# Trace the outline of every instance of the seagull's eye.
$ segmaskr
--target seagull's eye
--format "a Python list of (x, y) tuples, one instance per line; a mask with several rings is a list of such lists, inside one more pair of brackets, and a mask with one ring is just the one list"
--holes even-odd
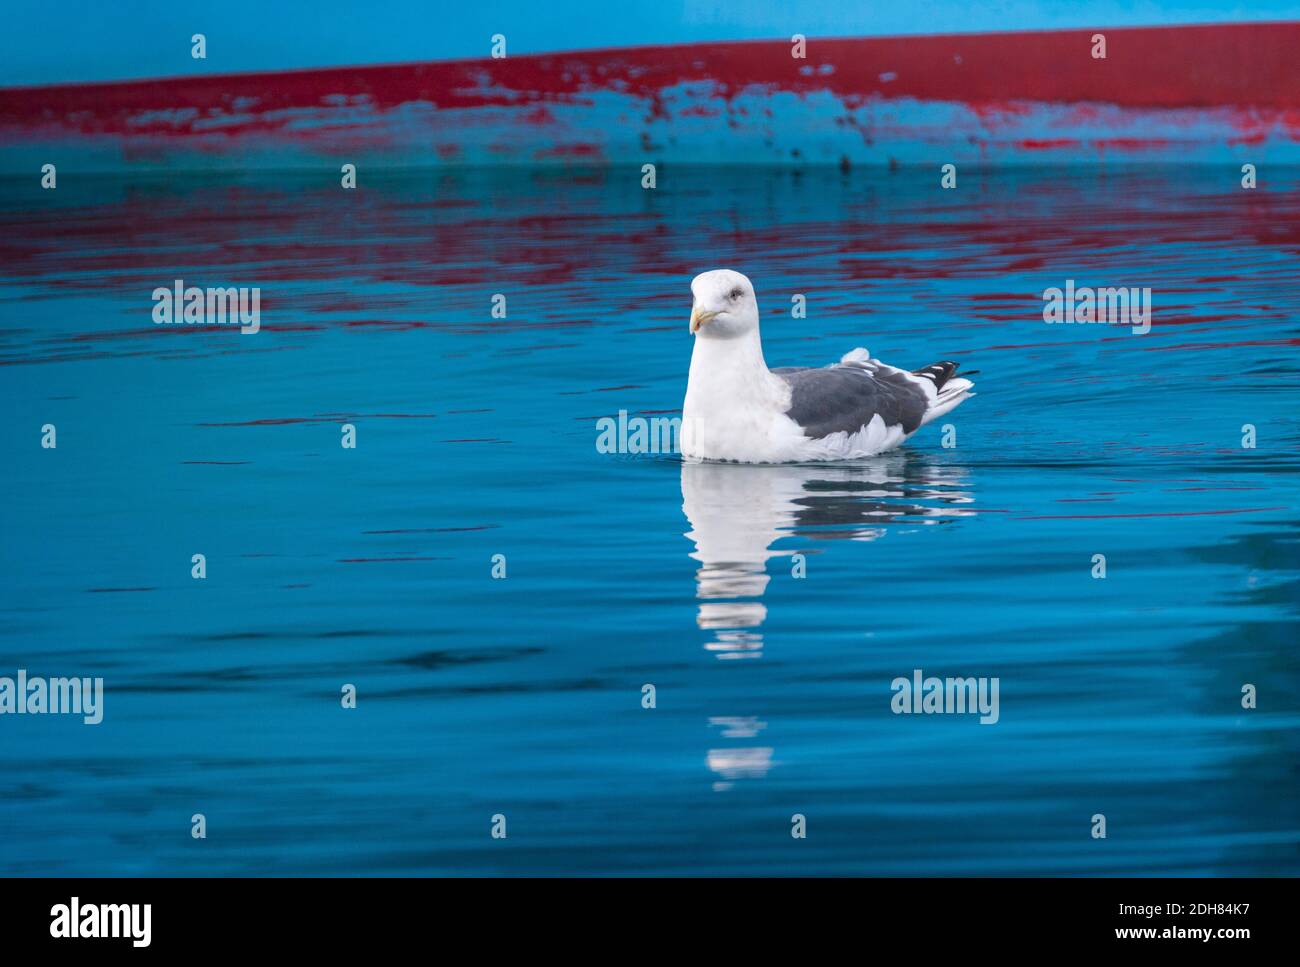
[(740, 298), (743, 294), (743, 290), (739, 288), (734, 288), (729, 294), (729, 299), (736, 300)]

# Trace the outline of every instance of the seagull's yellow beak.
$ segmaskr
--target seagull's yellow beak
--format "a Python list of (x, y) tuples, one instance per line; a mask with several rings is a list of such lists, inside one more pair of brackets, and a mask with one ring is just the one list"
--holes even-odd
[(695, 334), (703, 325), (720, 313), (718, 311), (706, 310), (701, 311), (697, 305), (692, 307), (692, 312), (690, 318), (690, 331)]

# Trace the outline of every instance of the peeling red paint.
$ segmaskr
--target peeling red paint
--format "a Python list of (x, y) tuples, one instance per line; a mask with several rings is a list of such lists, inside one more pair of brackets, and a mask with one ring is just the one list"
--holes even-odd
[(589, 159), (593, 160), (600, 159), (603, 155), (603, 151), (600, 145), (585, 143), (576, 143), (563, 145), (545, 149), (539, 149), (532, 154), (535, 159), (560, 158)]
[(1114, 138), (1095, 139), (1092, 143), (1097, 147), (1102, 149), (1111, 148), (1119, 150), (1134, 151), (1168, 146), (1172, 143), (1169, 139), (1155, 138), (1128, 138), (1116, 137)]
[(1077, 147), (1082, 143), (1077, 139), (1063, 138), (1055, 139), (1023, 139), (1015, 142), (1015, 146), (1023, 150), (1034, 151), (1050, 150), (1056, 148)]
[[(1075, 105), (1072, 115), (1080, 125), (1095, 119), (1097, 104), (1132, 110), (1226, 111), (1243, 144), (1258, 144), (1265, 127), (1276, 126), (1300, 142), (1300, 22), (1109, 29), (1107, 59), (1091, 58), (1091, 30), (820, 40), (809, 43), (809, 63), (792, 59), (785, 40), (597, 50), (491, 59), (0, 89), (0, 131), (9, 139), (77, 135), (122, 138), (139, 151), (166, 150), (166, 139), (200, 139), (195, 149), (219, 153), (240, 136), (274, 136), (299, 144), (329, 146), (345, 133), (349, 144), (388, 144), (393, 134), (378, 123), (400, 109), (414, 108), (402, 122), (453, 136), (459, 121), (450, 112), (501, 108), (513, 121), (546, 128), (561, 127), (557, 107), (592, 107), (595, 94), (612, 93), (633, 99), (644, 113), (634, 124), (714, 115), (725, 106), (730, 125), (747, 124), (748, 108), (734, 103), (739, 95), (832, 95), (847, 112), (878, 101), (963, 104), (989, 130), (1030, 115), (1039, 104)], [(587, 133), (543, 150), (548, 157), (599, 158), (602, 150)], [(1133, 151), (1169, 145), (1165, 140), (1115, 136), (1093, 142), (1097, 148)], [(1013, 143), (1029, 152), (1069, 146), (1070, 138), (1032, 138)], [(706, 99), (669, 110), (673, 90)], [(434, 149), (444, 159), (458, 157), (454, 136)], [(485, 150), (507, 154), (512, 148), (496, 140)]]

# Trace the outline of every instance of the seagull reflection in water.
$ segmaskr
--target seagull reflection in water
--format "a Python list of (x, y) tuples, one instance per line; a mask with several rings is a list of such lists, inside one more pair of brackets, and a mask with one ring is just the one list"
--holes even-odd
[[(767, 573), (767, 560), (806, 552), (812, 541), (837, 540), (874, 541), (885, 534), (891, 525), (931, 525), (976, 513), (963, 466), (901, 451), (857, 462), (809, 465), (758, 465), (688, 462), (681, 464), (682, 509), (691, 527), (685, 536), (696, 544), (690, 556), (700, 564), (696, 572), (699, 627), (713, 634), (706, 648), (722, 659), (761, 657), (763, 640), (758, 630), (768, 616), (762, 598), (772, 577)], [(773, 748), (762, 741), (767, 722), (754, 716), (712, 716), (710, 736), (730, 740), (730, 746), (708, 748), (706, 759), (715, 792), (726, 792), (738, 781), (762, 779), (777, 762)], [(781, 538), (796, 538), (778, 550), (772, 546)]]
[[(760, 657), (763, 637), (757, 630), (768, 617), (762, 598), (771, 579), (766, 566), (767, 560), (807, 552), (808, 542), (830, 540), (875, 541), (893, 524), (931, 525), (976, 513), (966, 481), (967, 471), (962, 466), (903, 451), (851, 463), (788, 465), (755, 465), (685, 461), (680, 469), (683, 510), (691, 529), (684, 535), (696, 544), (690, 556), (701, 564), (696, 573), (699, 627), (714, 633), (706, 647), (721, 659)], [(773, 548), (778, 539), (800, 538), (802, 543)]]

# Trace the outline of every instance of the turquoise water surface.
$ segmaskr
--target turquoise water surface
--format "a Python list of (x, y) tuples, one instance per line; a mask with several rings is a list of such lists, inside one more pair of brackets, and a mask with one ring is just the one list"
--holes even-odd
[[(0, 396), (5, 408), (0, 674), (103, 677), (103, 724), (57, 715), (0, 716), (0, 873), (29, 875), (550, 874), (1294, 875), (1300, 872), (1300, 664), (1297, 660), (1300, 282), (1300, 172), (1278, 173), (1246, 192), (1233, 169), (1116, 167), (965, 172), (956, 192), (925, 171), (664, 169), (650, 192), (636, 170), (373, 173), (345, 192), (332, 172), (78, 179), (62, 172), (55, 193), (30, 178), (0, 185)], [(769, 365), (829, 364), (857, 345), (908, 369), (946, 358), (978, 371), (976, 396), (930, 427), (900, 450), (857, 464), (763, 467), (682, 463), (674, 454), (599, 452), (598, 419), (678, 415), (686, 383), (691, 276), (717, 266), (743, 270), (756, 284)], [(151, 291), (179, 279), (196, 286), (259, 286), (262, 331), (153, 324)], [(1044, 324), (1042, 292), (1065, 283), (1152, 287), (1153, 329)], [(1000, 717), (893, 714), (891, 682), (914, 673), (999, 679)], [(791, 318), (792, 295), (806, 295), (807, 318)]]

